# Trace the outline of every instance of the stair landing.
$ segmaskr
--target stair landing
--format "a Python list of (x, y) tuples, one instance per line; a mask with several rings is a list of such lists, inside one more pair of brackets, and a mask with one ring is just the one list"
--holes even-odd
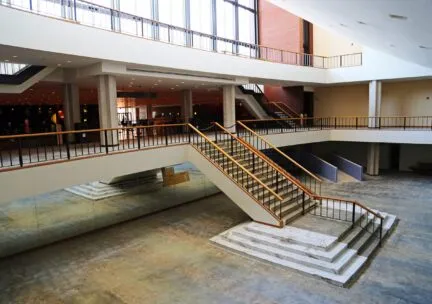
[[(324, 220), (328, 223), (320, 222), (321, 226), (326, 225), (333, 225), (333, 228), (321, 229), (298, 228), (300, 225), (294, 223), (283, 228), (277, 228), (253, 222), (242, 223), (212, 238), (212, 243), (230, 251), (248, 257), (253, 258), (282, 267), (308, 274), (325, 280), (333, 284), (344, 287), (349, 285), (360, 274), (363, 267), (367, 265), (368, 259), (372, 257), (372, 253), (379, 247), (378, 239), (375, 235), (354, 229), (349, 225), (345, 226), (339, 222), (334, 225), (335, 220)], [(396, 223), (396, 217), (385, 213), (383, 239)], [(355, 246), (351, 243), (353, 238), (357, 239)], [(331, 231), (333, 233), (322, 233)]]

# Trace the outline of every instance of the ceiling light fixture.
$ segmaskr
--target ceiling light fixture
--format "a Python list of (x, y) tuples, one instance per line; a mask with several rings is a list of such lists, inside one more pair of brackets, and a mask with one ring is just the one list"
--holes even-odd
[(366, 25), (366, 23), (362, 21), (357, 21), (357, 23), (362, 25)]
[(67, 63), (72, 63), (72, 61), (68, 60)]
[(57, 64), (58, 67), (62, 66), (62, 64)]
[(428, 50), (432, 50), (432, 47), (431, 47), (420, 45), (419, 48)]
[(389, 16), (391, 19), (402, 20), (407, 20), (408, 18), (408, 17), (401, 15), (393, 14), (389, 14)]
[(13, 58), (17, 58), (19, 56), (15, 55), (14, 54)]
[(6, 59), (5, 62), (9, 62), (10, 61)]
[(184, 84), (186, 82), (183, 81), (180, 83)]
[(345, 27), (349, 27), (347, 25), (340, 23), (340, 26)]
[(158, 79), (158, 82), (162, 82), (162, 80)]

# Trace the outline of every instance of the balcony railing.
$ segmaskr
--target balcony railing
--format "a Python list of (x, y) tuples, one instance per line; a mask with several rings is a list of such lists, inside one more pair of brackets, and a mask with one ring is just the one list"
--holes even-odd
[(123, 12), (117, 10), (81, 0), (30, 0), (26, 1), (0, 0), (1, 5), (32, 12), (38, 14), (68, 20), (76, 23), (139, 37), (202, 50), (285, 64), (327, 69), (334, 68), (358, 66), (362, 66), (362, 54), (358, 53), (329, 57), (292, 52), (220, 37), (168, 24)]

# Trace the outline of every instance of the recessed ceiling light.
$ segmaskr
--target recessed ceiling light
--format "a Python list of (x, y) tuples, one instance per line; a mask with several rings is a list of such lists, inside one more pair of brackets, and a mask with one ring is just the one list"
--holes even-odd
[(432, 50), (432, 47), (429, 47), (421, 45), (418, 47), (422, 49)]
[(340, 23), (340, 26), (345, 27), (347, 27), (347, 25)]
[(357, 21), (357, 23), (362, 25), (366, 25), (366, 23), (362, 21)]
[(14, 54), (13, 58), (17, 58), (19, 56), (15, 55)]
[(174, 85), (177, 87), (179, 87), (179, 85)]
[(156, 83), (155, 82), (154, 86), (158, 86), (160, 84)]
[(393, 19), (402, 20), (407, 20), (408, 18), (408, 17), (401, 15), (393, 14), (389, 14), (389, 17)]
[(171, 90), (174, 90), (174, 88), (171, 88)]
[(9, 62), (10, 61), (6, 59), (5, 62)]
[(132, 81), (136, 80), (134, 79), (136, 78), (131, 78)]
[(158, 82), (162, 82), (163, 81), (159, 79)]
[(396, 46), (393, 44), (389, 44), (391, 45), (389, 46), (394, 48)]
[(72, 61), (68, 60), (67, 63), (72, 63)]
[(57, 64), (58, 67), (62, 66), (62, 64)]
[(180, 83), (184, 84), (186, 82), (183, 81)]

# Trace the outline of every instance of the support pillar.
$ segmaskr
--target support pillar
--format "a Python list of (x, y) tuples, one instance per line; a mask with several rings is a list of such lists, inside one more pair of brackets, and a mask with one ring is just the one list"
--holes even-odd
[(236, 128), (235, 124), (236, 122), (235, 99), (235, 86), (231, 85), (229, 86), (224, 86), (223, 89), (223, 123), (224, 127), (230, 131), (231, 133), (235, 133), (236, 132)]
[(375, 176), (379, 175), (379, 170), (380, 150), (380, 144), (378, 143), (370, 143), (369, 145), (368, 143), (367, 160), (367, 172), (365, 172), (369, 175)]
[(380, 121), (379, 117), (381, 116), (381, 103), (382, 85), (381, 81), (374, 80), (369, 82), (369, 119), (368, 126), (371, 128), (379, 128), (380, 126)]
[(193, 119), (193, 103), (192, 90), (186, 90), (184, 91), (183, 92), (182, 112), (183, 113), (181, 113), (184, 119), (185, 124), (186, 123), (189, 123), (191, 119), (192, 117)]
[[(63, 88), (63, 102), (65, 129), (66, 131), (70, 131), (75, 130), (75, 124), (81, 122), (81, 118), (79, 98), (79, 89), (77, 85), (73, 84), (66, 84)], [(74, 134), (69, 134), (67, 140), (72, 143), (74, 139)]]
[[(117, 97), (116, 80), (114, 76), (108, 75), (102, 75), (98, 77), (98, 95), (99, 115), (100, 129), (118, 128), (119, 126), (117, 114)], [(108, 146), (117, 145), (119, 140), (117, 131), (108, 131), (107, 138), (107, 142)], [(105, 134), (101, 134), (101, 141), (102, 145), (105, 145)]]
[(79, 89), (77, 85), (73, 84), (66, 84), (63, 91), (64, 95), (63, 104), (65, 119), (65, 129), (69, 131), (75, 129), (75, 123), (79, 123), (81, 120), (80, 106), (79, 99)]

